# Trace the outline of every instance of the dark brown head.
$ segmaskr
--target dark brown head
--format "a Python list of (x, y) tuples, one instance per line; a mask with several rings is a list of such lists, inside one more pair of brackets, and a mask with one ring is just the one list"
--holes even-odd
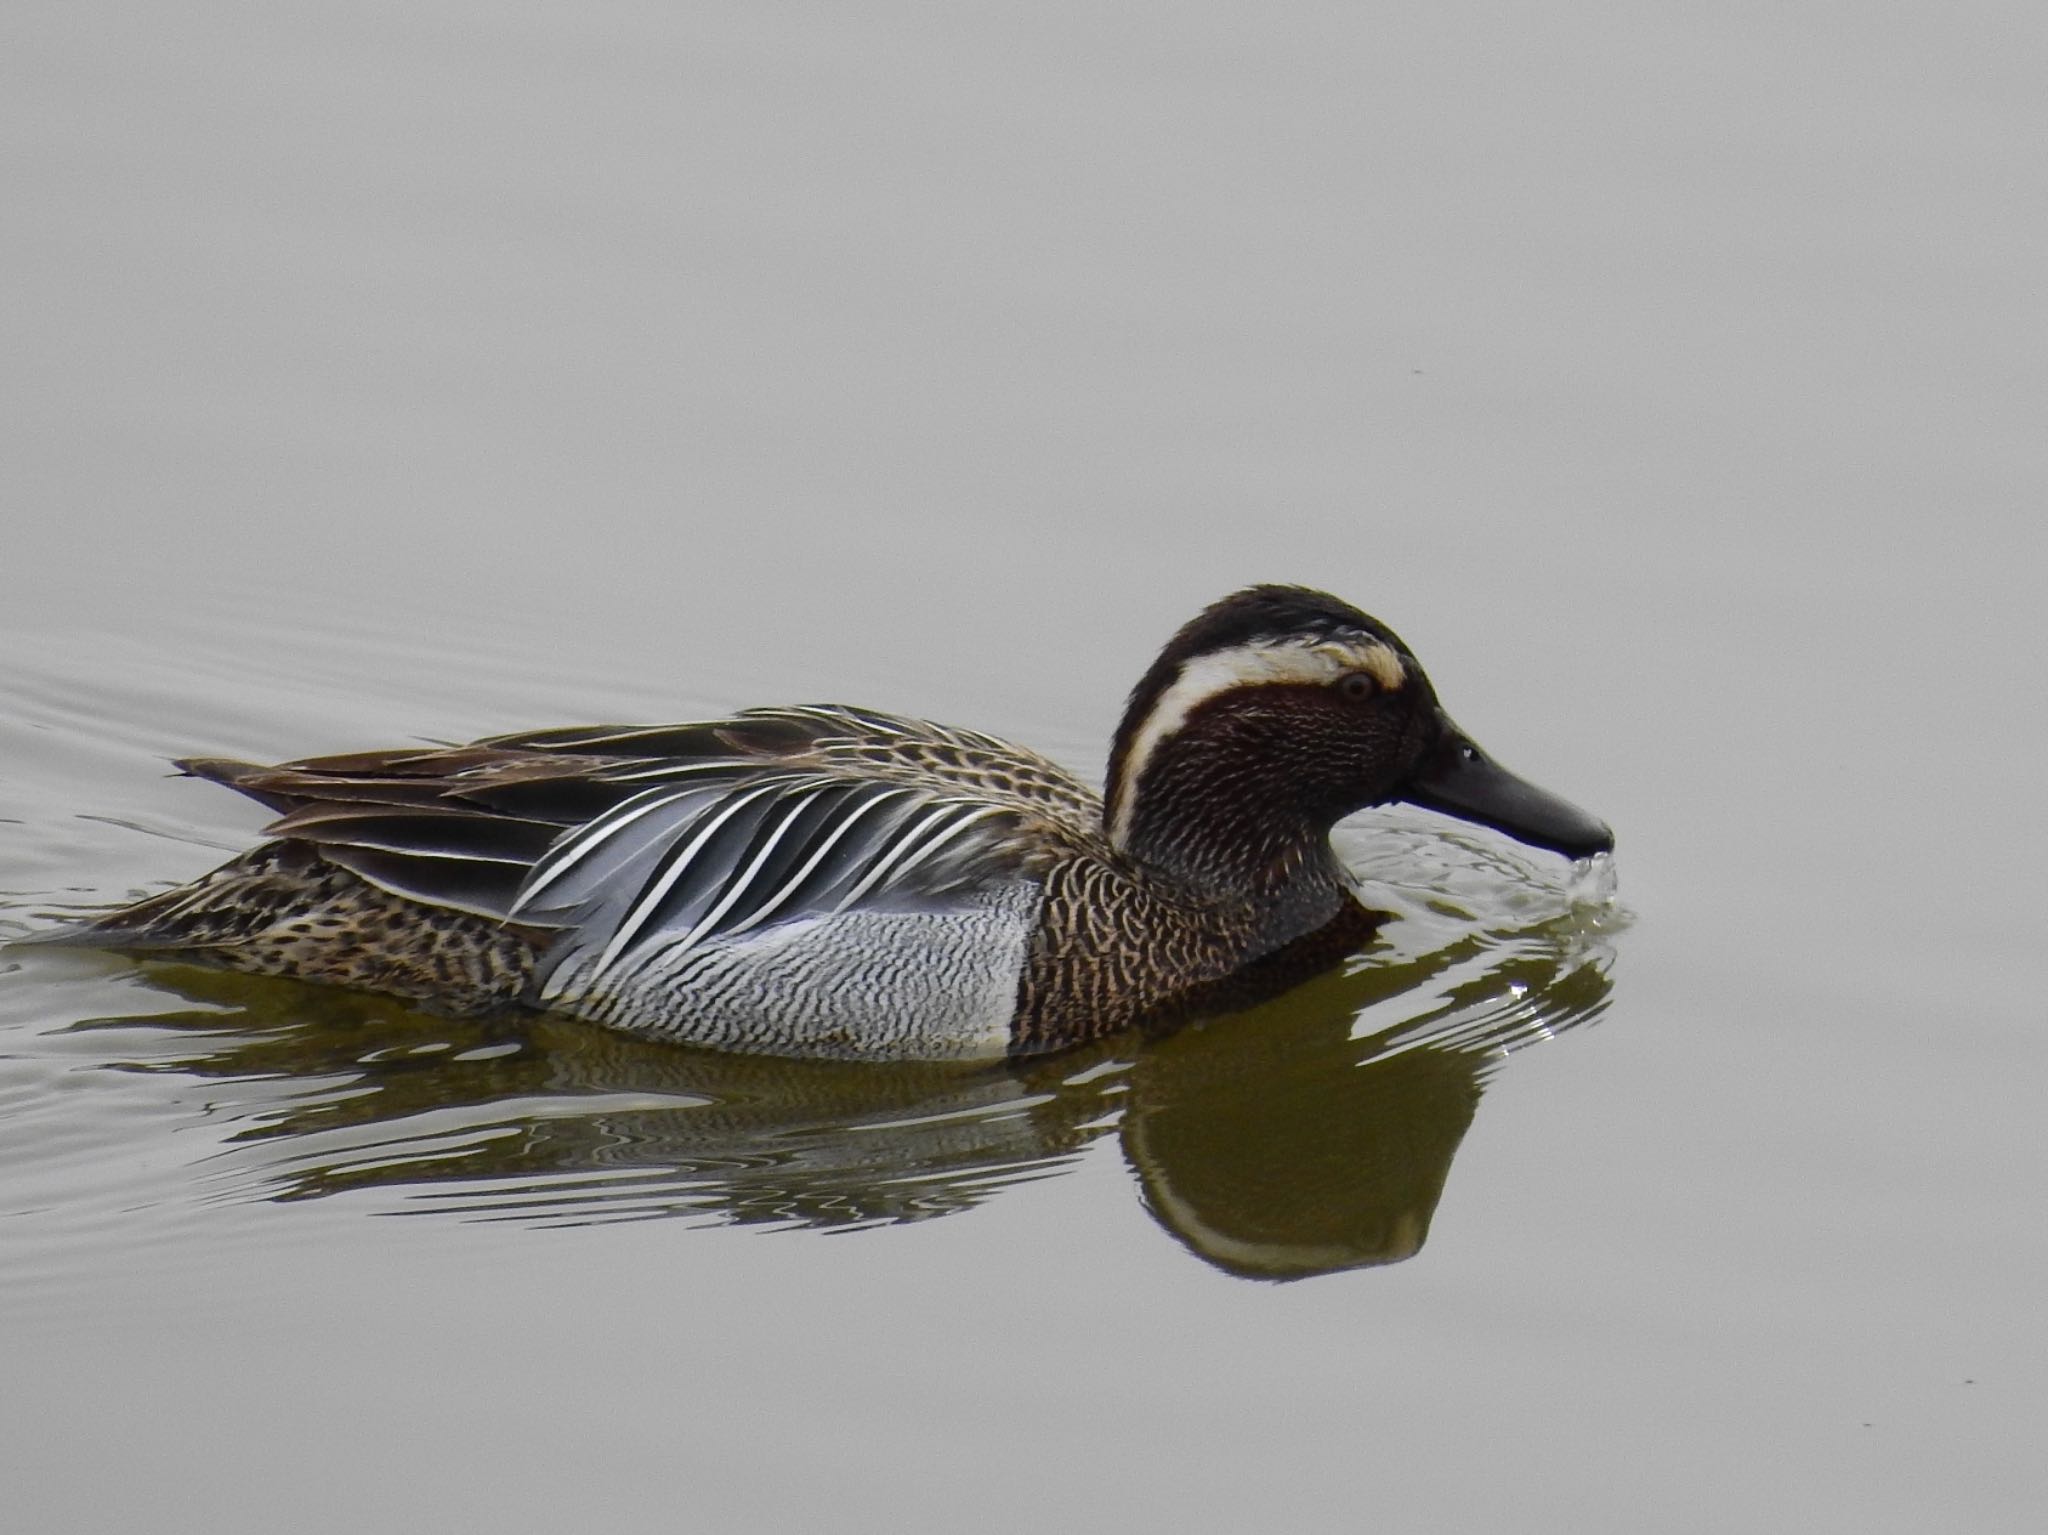
[(1525, 842), (1576, 857), (1610, 850), (1613, 838), (1603, 823), (1493, 765), (1444, 713), (1424, 672), (1399, 637), (1381, 623), (1327, 594), (1292, 586), (1257, 586), (1214, 603), (1178, 632), (1134, 690), (1112, 746), (1105, 809), (1108, 835), (1126, 853), (1195, 875), (1231, 879), (1321, 851), (1336, 819), (1372, 805), (1401, 799), (1495, 827)]

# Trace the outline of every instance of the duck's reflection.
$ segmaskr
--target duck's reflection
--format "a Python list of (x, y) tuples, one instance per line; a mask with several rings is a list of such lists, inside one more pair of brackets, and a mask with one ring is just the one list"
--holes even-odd
[[(1249, 1277), (1281, 1279), (1399, 1261), (1420, 1251), (1459, 1145), (1475, 1114), (1487, 1074), (1512, 1048), (1598, 1016), (1611, 988), (1604, 966), (1589, 961), (1565, 966), (1562, 954), (1523, 953), (1491, 965), (1477, 941), (1464, 953), (1439, 952), (1424, 963), (1329, 978), (1228, 1027), (1191, 1030), (1147, 1048), (1133, 1064), (1121, 1131), (1124, 1151), (1156, 1219), (1191, 1251), (1223, 1270)], [(1439, 992), (1440, 1005), (1402, 1027), (1361, 1038), (1353, 1034), (1381, 1008), (1468, 967), (1477, 972)]]
[(287, 1201), (368, 1190), (402, 1194), (405, 1208), (547, 1225), (672, 1216), (825, 1229), (908, 1221), (970, 1208), (1011, 1183), (1053, 1175), (1096, 1139), (1115, 1130), (1151, 1213), (1192, 1253), (1233, 1274), (1281, 1279), (1402, 1260), (1419, 1250), (1489, 1069), (1515, 1046), (1597, 1016), (1609, 996), (1608, 953), (1567, 922), (1510, 931), (1473, 929), (1416, 959), (1371, 956), (1260, 1008), (1165, 1036), (998, 1067), (864, 1066), (726, 1056), (624, 1038), (576, 1023), (489, 1024), (424, 1016), (384, 1000), (196, 969), (152, 970), (204, 1010), (102, 1023), (149, 1024), (163, 1050), (125, 1065), (208, 1080), (209, 1111), (232, 1121), (229, 1154), (214, 1165), (237, 1193)]

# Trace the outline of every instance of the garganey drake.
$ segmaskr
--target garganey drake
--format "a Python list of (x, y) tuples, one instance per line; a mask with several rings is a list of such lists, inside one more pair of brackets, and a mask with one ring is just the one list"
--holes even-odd
[(386, 992), (447, 1011), (548, 1010), (659, 1038), (737, 1051), (856, 1058), (978, 1057), (1037, 1052), (1272, 996), (1361, 947), (1383, 919), (1353, 898), (1328, 840), (1334, 822), (1359, 809), (1400, 799), (1578, 858), (1612, 849), (1605, 824), (1498, 767), (1449, 719), (1409, 648), (1389, 628), (1330, 595), (1269, 584), (1224, 597), (1179, 630), (1134, 689), (1114, 739), (1103, 796), (1043, 757), (985, 734), (842, 706), (763, 708), (696, 724), (558, 729), (451, 746), (324, 757), (269, 767), (209, 758), (179, 763), (186, 774), (230, 785), (279, 813), (261, 845), (205, 876), (58, 935), (64, 940)]

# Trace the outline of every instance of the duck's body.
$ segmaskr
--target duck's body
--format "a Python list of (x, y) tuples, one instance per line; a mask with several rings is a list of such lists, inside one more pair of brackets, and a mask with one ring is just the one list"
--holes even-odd
[(1378, 923), (1348, 892), (1327, 841), (1334, 820), (1364, 805), (1407, 796), (1575, 854), (1612, 845), (1602, 825), (1491, 767), (1442, 715), (1422, 670), (1390, 631), (1334, 599), (1295, 588), (1254, 588), (1215, 605), (1182, 630), (1137, 688), (1116, 739), (1106, 799), (1041, 756), (978, 733), (834, 705), (748, 711), (725, 720), (661, 727), (598, 727), (494, 738), (467, 746), (326, 758), (268, 767), (205, 759), (181, 764), (189, 773), (231, 785), (281, 812), (264, 844), (196, 882), (113, 913), (73, 935), (81, 940), (388, 992), (448, 1009), (542, 1008), (677, 1041), (758, 1052), (887, 1058), (990, 1056), (1055, 1048), (1206, 1005), (1271, 994), (1356, 948)]

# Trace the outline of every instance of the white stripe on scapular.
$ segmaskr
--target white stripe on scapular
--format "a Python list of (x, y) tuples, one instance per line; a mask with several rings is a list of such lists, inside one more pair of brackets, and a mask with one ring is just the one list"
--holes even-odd
[[(674, 726), (647, 726), (569, 732), (547, 731), (539, 733), (545, 744), (540, 750), (572, 752), (595, 746), (617, 745), (669, 733)], [(524, 737), (506, 738), (519, 741)]]
[(373, 852), (382, 852), (408, 858), (434, 858), (460, 862), (501, 864), (516, 867), (525, 865), (531, 861), (518, 855), (498, 854), (479, 851), (456, 851), (426, 848), (394, 841), (378, 841), (361, 838), (332, 837), (321, 839), (321, 844)]
[(910, 732), (892, 716), (835, 705), (799, 705), (795, 706), (771, 707), (748, 711), (740, 717), (774, 718), (779, 716), (818, 720), (844, 728), (895, 736), (905, 736)]
[(758, 763), (750, 759), (735, 757), (719, 757), (700, 761), (663, 761), (631, 771), (607, 771), (601, 776), (604, 782), (676, 779), (695, 773), (730, 773), (759, 767)]
[(840, 822), (806, 862), (776, 893), (728, 931), (728, 936), (746, 931), (762, 923), (802, 886), (816, 868), (861, 819), (884, 804), (916, 793), (906, 787), (886, 791), (857, 806)]
[(605, 971), (628, 945), (671, 889), (688, 870), (696, 855), (713, 835), (742, 808), (765, 795), (779, 791), (784, 785), (772, 782), (735, 797), (705, 825), (680, 853), (673, 855), (669, 868), (642, 897), (638, 904), (622, 921), (599, 958), (592, 972), (593, 977)]
[(953, 841), (974, 824), (1004, 812), (1006, 807), (998, 805), (987, 805), (976, 809), (958, 819), (951, 828), (934, 837), (913, 857), (899, 867), (891, 876), (891, 880), (899, 880), (912, 870), (928, 862), (944, 847)]
[[(884, 879), (896, 877), (923, 862), (970, 825), (1002, 810), (1002, 806), (988, 805), (958, 819), (957, 823), (939, 835), (935, 835), (963, 804), (973, 802), (956, 801), (944, 802), (928, 816), (924, 823), (901, 837), (896, 847), (852, 890), (836, 904), (835, 911), (844, 911), (855, 905)], [(920, 837), (930, 837), (929, 843), (907, 862), (903, 862)]]
[(624, 828), (653, 811), (704, 791), (694, 785), (672, 790), (648, 790), (606, 812), (586, 827), (576, 840), (547, 855), (536, 866), (536, 876), (518, 896), (511, 909), (514, 916), (530, 905), (539, 894)]
[[(549, 991), (552, 1000), (569, 1001), (588, 996), (601, 979), (607, 983), (613, 1007), (627, 992), (658, 977), (673, 979), (674, 973), (704, 951), (696, 942), (747, 893), (759, 871), (796, 821), (803, 808), (836, 783), (824, 780), (780, 810), (783, 819), (759, 854), (729, 888), (717, 907), (685, 934), (664, 939), (653, 934), (628, 964), (621, 965), (611, 953), (581, 972), (574, 995), (566, 985), (551, 984)], [(854, 806), (792, 877), (766, 902), (725, 932), (727, 939), (758, 925), (799, 886), (857, 823), (884, 804), (914, 794), (908, 787), (888, 790)], [(679, 865), (671, 870), (670, 882), (681, 872)]]
[(793, 796), (787, 804), (777, 807), (782, 819), (758, 854), (741, 874), (733, 880), (724, 897), (678, 941), (685, 947), (694, 944), (699, 937), (711, 928), (747, 894), (755, 877), (796, 821), (803, 808), (823, 793), (826, 786), (820, 786)]
[(870, 730), (895, 737), (908, 737), (912, 732), (892, 717), (863, 712), (858, 718)]

